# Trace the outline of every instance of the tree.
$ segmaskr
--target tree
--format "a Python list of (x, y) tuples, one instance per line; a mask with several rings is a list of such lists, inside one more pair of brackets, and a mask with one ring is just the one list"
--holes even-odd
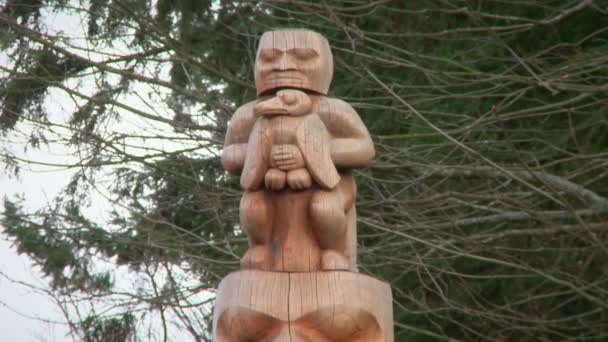
[[(235, 107), (254, 98), (252, 74), (256, 39), (266, 29), (288, 26), (311, 28), (329, 37), (337, 65), (331, 94), (353, 103), (373, 134), (378, 154), (373, 166), (357, 173), (361, 269), (393, 284), (397, 340), (582, 340), (606, 338), (607, 285), (608, 165), (607, 57), (608, 21), (606, 1), (402, 1), (238, 1), (138, 0), (86, 1), (10, 0), (0, 9), (1, 45), (7, 61), (1, 68), (0, 101), (1, 153), (8, 172), (16, 173), (37, 162), (15, 152), (15, 146), (25, 145), (29, 150), (63, 146), (78, 158), (54, 164), (74, 171), (63, 195), (41, 211), (29, 212), (14, 199), (6, 199), (2, 223), (20, 251), (31, 256), (48, 276), (55, 296), (65, 304), (92, 297), (111, 302), (110, 316), (93, 314), (81, 318), (66, 310), (75, 332), (92, 341), (113, 335), (137, 339), (140, 317), (152, 312), (163, 322), (162, 337), (171, 338), (173, 321), (196, 340), (206, 340), (210, 311), (192, 302), (191, 295), (213, 288), (224, 274), (236, 268), (246, 242), (238, 226), (238, 180), (224, 173), (218, 160), (226, 125)], [(118, 293), (110, 275), (98, 270), (95, 259), (126, 266), (150, 280), (142, 293)], [(110, 222), (96, 222), (86, 215), (87, 202), (95, 199), (100, 192), (116, 205)], [(68, 111), (59, 113), (51, 108), (54, 97), (72, 100)], [(69, 32), (51, 19), (59, 16), (85, 28)], [(198, 279), (195, 286), (178, 278)]]

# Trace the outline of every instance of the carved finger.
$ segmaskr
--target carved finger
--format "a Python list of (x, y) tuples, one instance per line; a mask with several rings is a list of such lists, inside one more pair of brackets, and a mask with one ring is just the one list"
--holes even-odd
[(293, 158), (284, 158), (280, 159), (275, 159), (275, 162), (280, 163), (290, 163), (295, 162), (295, 159)]
[(293, 158), (276, 158), (274, 159), (275, 163), (289, 163), (293, 161)]
[(289, 152), (287, 152), (283, 153), (275, 154), (274, 157), (275, 160), (280, 160), (289, 159), (293, 158), (293, 153)]

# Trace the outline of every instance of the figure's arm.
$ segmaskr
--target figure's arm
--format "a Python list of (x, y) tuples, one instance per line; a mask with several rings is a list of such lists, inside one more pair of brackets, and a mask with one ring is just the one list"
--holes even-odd
[(253, 106), (256, 102), (250, 102), (238, 108), (232, 117), (229, 123), (225, 139), (224, 147), (222, 151), (222, 163), (225, 170), (229, 173), (240, 177), (245, 160), (247, 147), (247, 143), (255, 121), (253, 113)]
[(372, 139), (367, 129), (359, 116), (353, 108), (345, 102), (337, 99), (322, 97), (319, 103), (319, 114), (332, 136), (330, 147), (330, 152), (333, 163), (339, 168), (361, 168), (367, 165), (375, 156), (375, 151)]
[(301, 151), (306, 164), (307, 169), (318, 184), (325, 189), (332, 189), (340, 182), (340, 176), (332, 159), (331, 152), (331, 137), (325, 124), (318, 115), (307, 115), (304, 120), (298, 128), (296, 132), (296, 138), (298, 147)]

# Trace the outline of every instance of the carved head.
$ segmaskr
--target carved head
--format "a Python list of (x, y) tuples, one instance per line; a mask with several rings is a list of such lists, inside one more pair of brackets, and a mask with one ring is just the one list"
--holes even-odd
[(291, 115), (295, 116), (307, 114), (311, 111), (312, 104), (309, 95), (300, 90), (290, 89), (285, 89), (277, 91), (276, 96), (269, 99), (258, 102), (254, 107), (254, 115), (259, 116), (286, 115)]
[(262, 35), (256, 57), (255, 72), (255, 82), (258, 96), (271, 93), (277, 89), (286, 88), (295, 88), (307, 90), (326, 95), (333, 76), (333, 59), (328, 41), (321, 35), (315, 32), (307, 30), (292, 29), (288, 30), (278, 30), (266, 32)]

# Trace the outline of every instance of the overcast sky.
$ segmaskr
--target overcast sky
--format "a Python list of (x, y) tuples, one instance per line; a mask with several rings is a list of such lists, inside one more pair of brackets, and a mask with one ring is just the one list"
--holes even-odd
[[(52, 298), (21, 283), (30, 284), (43, 289), (48, 288), (48, 279), (43, 279), (39, 270), (26, 255), (18, 255), (5, 235), (0, 233), (0, 335), (0, 341), (73, 341), (59, 307), (53, 303)], [(54, 197), (67, 185), (74, 170), (42, 166), (24, 166), (19, 179), (7, 177), (0, 168), (0, 199), (13, 197), (18, 194), (24, 194), (26, 210), (31, 211), (39, 209), (52, 202)], [(39, 150), (26, 149), (25, 142), (21, 143), (13, 143), (11, 152), (25, 159), (51, 163), (68, 164), (78, 160), (77, 150), (73, 147), (54, 144)], [(154, 92), (148, 85), (139, 83), (132, 86), (130, 93), (117, 100), (137, 108), (151, 108), (156, 115), (171, 117), (172, 113), (166, 105), (163, 92)], [(62, 12), (43, 13), (41, 20), (47, 24), (49, 32), (67, 32), (76, 37), (85, 37), (86, 24), (79, 16), (69, 16)], [(123, 122), (112, 126), (112, 131), (127, 134), (144, 130), (164, 136), (174, 135), (172, 127), (144, 120), (140, 117), (123, 112)], [(60, 91), (51, 90), (44, 105), (52, 122), (65, 122), (76, 108), (72, 98)], [(136, 286), (140, 289), (145, 289), (147, 285), (138, 275), (124, 267), (118, 268), (108, 264), (100, 267), (111, 267), (118, 287), (122, 289)], [(91, 193), (93, 205), (86, 209), (85, 214), (99, 223), (107, 218), (111, 205), (105, 198), (102, 192)], [(165, 141), (156, 146), (159, 150), (172, 151), (193, 147), (185, 146), (188, 142)], [(176, 268), (173, 275), (181, 285), (194, 284), (196, 278)], [(94, 75), (89, 81), (85, 78), (79, 89), (83, 93), (93, 93)], [(31, 125), (26, 122), (20, 122), (18, 128), (27, 138)], [(209, 293), (198, 293), (191, 299), (203, 301), (209, 297)], [(0, 65), (11, 67), (8, 59), (0, 53)], [(158, 326), (154, 321), (153, 315), (148, 315), (148, 326)], [(105, 192), (103, 184), (95, 184), (95, 190)], [(178, 333), (173, 340), (189, 340)], [(120, 44), (115, 44), (112, 49), (121, 49)], [(145, 141), (147, 147), (155, 142)], [(125, 43), (123, 47), (127, 52), (129, 47)], [(96, 58), (100, 56), (87, 55), (88, 58)], [(72, 40), (71, 44), (78, 44), (78, 40)], [(134, 154), (142, 152), (135, 149)], [(136, 146), (138, 141), (131, 141)]]
[[(2, 275), (0, 279), (0, 320), (1, 324), (0, 335), (0, 341), (73, 341), (68, 335), (69, 330), (65, 324), (65, 319), (57, 306), (53, 303), (51, 298), (16, 282), (22, 282), (43, 288), (47, 287), (47, 282), (43, 279), (39, 269), (33, 266), (32, 262), (26, 255), (19, 255), (3, 233), (0, 242), (0, 271)], [(31, 209), (43, 206), (47, 200), (56, 194), (60, 189), (60, 184), (66, 180), (66, 173), (56, 172), (54, 173), (28, 173), (21, 181), (9, 178), (0, 174), (0, 185), (1, 193), (6, 196), (12, 196), (16, 194), (25, 194), (28, 199), (27, 204)]]
[[(61, 310), (50, 297), (21, 283), (30, 284), (42, 289), (48, 288), (48, 279), (44, 279), (40, 271), (26, 255), (18, 255), (7, 236), (0, 233), (0, 323), (0, 341), (73, 341)], [(22, 169), (19, 179), (9, 177), (0, 170), (0, 199), (12, 198), (16, 195), (24, 195), (27, 211), (39, 209), (52, 202), (53, 198), (65, 187), (73, 173), (72, 170), (44, 167), (34, 167)], [(11, 151), (21, 157), (42, 162), (67, 163), (77, 160), (74, 151), (65, 146), (52, 145), (37, 151), (25, 148), (25, 144), (16, 143)], [(56, 32), (61, 31), (83, 36), (83, 23), (80, 18), (60, 13), (44, 13), (41, 20), (48, 25), (49, 31)], [(62, 117), (71, 114), (75, 107), (72, 100), (66, 95), (55, 91), (47, 98), (45, 106), (52, 120), (62, 121)], [(109, 204), (100, 199), (95, 205), (87, 209), (87, 214), (100, 218), (106, 216)], [(0, 55), (0, 64), (6, 67), (11, 66), (6, 56)], [(30, 129), (28, 123), (20, 123), (19, 129), (25, 133)]]

